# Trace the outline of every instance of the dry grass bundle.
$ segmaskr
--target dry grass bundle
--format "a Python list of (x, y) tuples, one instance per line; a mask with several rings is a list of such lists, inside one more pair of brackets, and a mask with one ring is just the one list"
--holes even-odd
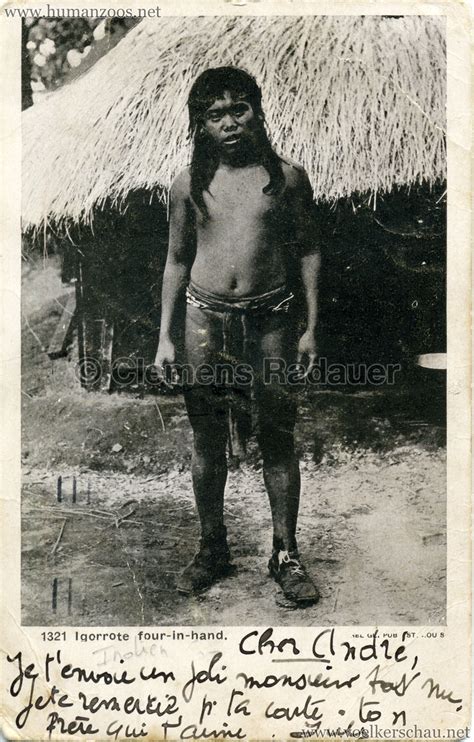
[(311, 178), (316, 199), (334, 199), (354, 192), (389, 191), (393, 186), (445, 179), (445, 45), (442, 19), (430, 17), (277, 17), (233, 17), (167, 18), (143, 21), (84, 76), (23, 113), (23, 212), (25, 224), (37, 225), (46, 219), (87, 219), (94, 205), (100, 205), (108, 198), (117, 203), (132, 189), (162, 187), (164, 194), (178, 170), (189, 161), (186, 101), (189, 89), (196, 76), (207, 67), (234, 64), (252, 72), (263, 89), (264, 108), (271, 137), (278, 151), (305, 166)]

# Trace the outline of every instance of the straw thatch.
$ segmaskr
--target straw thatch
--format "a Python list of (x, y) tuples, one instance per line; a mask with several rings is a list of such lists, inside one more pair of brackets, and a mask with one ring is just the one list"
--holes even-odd
[(87, 218), (94, 206), (121, 200), (133, 188), (167, 188), (175, 174), (189, 159), (186, 100), (192, 80), (206, 67), (227, 64), (241, 66), (254, 74), (263, 89), (268, 127), (277, 150), (305, 166), (311, 178), (316, 199), (331, 199), (357, 192), (389, 191), (394, 185), (412, 184), (425, 180), (432, 183), (445, 178), (445, 49), (443, 20), (430, 17), (385, 18), (381, 17), (282, 16), (278, 17), (215, 17), (167, 18), (143, 21), (84, 76), (23, 113), (23, 215), (26, 224), (39, 225), (44, 219)]

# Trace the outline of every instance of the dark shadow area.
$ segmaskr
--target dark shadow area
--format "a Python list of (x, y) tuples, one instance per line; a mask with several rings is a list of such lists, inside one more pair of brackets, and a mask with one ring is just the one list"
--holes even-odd
[(320, 289), (320, 353), (331, 361), (368, 363), (398, 361), (409, 366), (414, 356), (428, 352), (444, 352), (446, 347), (446, 198), (443, 185), (433, 188), (424, 185), (413, 189), (403, 188), (377, 198), (376, 209), (372, 200), (354, 197), (332, 205), (320, 205), (323, 264)]

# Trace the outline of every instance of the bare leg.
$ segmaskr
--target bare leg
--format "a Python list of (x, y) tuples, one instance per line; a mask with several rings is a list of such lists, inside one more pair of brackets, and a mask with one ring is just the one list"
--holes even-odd
[(286, 597), (300, 605), (316, 603), (320, 594), (299, 559), (296, 534), (300, 492), (300, 472), (294, 444), (294, 429), (296, 418), (296, 407), (295, 392), (283, 378), (274, 383), (264, 377), (265, 358), (284, 359), (289, 363), (295, 360), (295, 347), (296, 329), (290, 318), (270, 317), (255, 338), (257, 362), (261, 375), (255, 387), (255, 401), (257, 405), (258, 427), (258, 438), (263, 460), (264, 479), (271, 506), (273, 526), (273, 552), (268, 565), (271, 576), (277, 581)]
[(319, 597), (318, 590), (299, 559), (296, 537), (296, 528), (299, 504), (300, 484), (300, 476), (298, 462), (294, 449), (293, 429), (295, 417), (295, 408), (291, 396), (282, 395), (277, 406), (271, 390), (267, 390), (260, 394), (259, 415), (259, 441), (263, 457), (264, 478), (270, 501), (273, 523), (273, 552), (269, 564), (270, 574), (280, 585), (286, 597), (299, 605), (316, 603)]
[(299, 505), (300, 481), (298, 462), (294, 459), (291, 461), (283, 462), (279, 464), (271, 464), (264, 461), (264, 479), (271, 505), (273, 525), (273, 547), (275, 551), (297, 551), (296, 534), (296, 528)]
[[(197, 385), (186, 389), (184, 394), (187, 411), (193, 431), (192, 475), (194, 492), (201, 525), (202, 537), (206, 538), (212, 533), (223, 530), (223, 502), (227, 473), (226, 451), (227, 435), (227, 408), (224, 400), (211, 386)], [(186, 309), (185, 343), (186, 361), (192, 368), (197, 369), (203, 364), (213, 365), (218, 361), (223, 342), (221, 319), (213, 313), (188, 305)]]
[[(294, 412), (288, 408), (288, 417), (281, 419), (281, 411), (277, 418), (274, 405), (265, 403), (266, 394), (260, 395), (258, 416), (260, 421), (258, 438), (263, 460), (263, 468), (264, 480), (269, 497), (272, 515), (273, 527), (273, 551), (297, 551), (296, 532), (300, 492), (300, 476), (298, 460), (295, 453), (293, 436)], [(285, 424), (289, 426), (286, 430), (280, 426)]]
[(211, 404), (207, 405), (205, 397), (210, 392), (205, 390), (197, 390), (185, 395), (189, 417), (193, 430), (194, 440), (192, 458), (192, 472), (193, 486), (201, 527), (202, 537), (206, 538), (212, 534), (222, 530), (223, 524), (223, 515), (224, 493), (227, 476), (226, 445), (227, 437), (227, 419), (225, 410), (213, 410)]
[(296, 529), (299, 505), (300, 489), (300, 472), (294, 444), (294, 428), (296, 420), (296, 402), (294, 392), (285, 382), (284, 378), (274, 381), (267, 379), (264, 372), (266, 360), (273, 358), (285, 359), (288, 364), (296, 360), (296, 340), (297, 334), (293, 316), (271, 315), (261, 319), (253, 336), (254, 367), (258, 369), (259, 375), (254, 391), (257, 416), (258, 440), (263, 459), (264, 480), (269, 497), (272, 514), (273, 528), (273, 551), (296, 551)]
[(227, 474), (226, 453), (227, 427), (225, 410), (214, 410), (209, 397), (209, 390), (195, 389), (185, 393), (186, 404), (194, 435), (194, 443), (192, 459), (192, 469), (193, 487), (201, 525), (201, 535), (200, 546), (192, 561), (187, 565), (178, 578), (176, 587), (180, 593), (191, 594), (211, 586), (218, 579), (233, 573), (235, 568), (230, 561), (230, 554), (226, 537), (226, 529), (223, 522), (223, 508), (224, 492)]

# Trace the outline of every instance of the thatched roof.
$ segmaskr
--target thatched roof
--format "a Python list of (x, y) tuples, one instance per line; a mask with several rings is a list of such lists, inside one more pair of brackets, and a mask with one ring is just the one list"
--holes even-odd
[(39, 225), (44, 219), (87, 218), (93, 207), (110, 200), (120, 202), (131, 189), (163, 187), (163, 193), (175, 175), (189, 160), (186, 101), (191, 83), (204, 68), (226, 64), (241, 66), (254, 74), (263, 90), (267, 124), (277, 150), (304, 165), (309, 172), (316, 199), (332, 199), (358, 192), (389, 191), (393, 186), (445, 179), (445, 47), (443, 19), (409, 15), (401, 18), (309, 16), (303, 17), (281, 16), (277, 17), (179, 17), (144, 20), (84, 76), (23, 113), (23, 213), (25, 224)]

